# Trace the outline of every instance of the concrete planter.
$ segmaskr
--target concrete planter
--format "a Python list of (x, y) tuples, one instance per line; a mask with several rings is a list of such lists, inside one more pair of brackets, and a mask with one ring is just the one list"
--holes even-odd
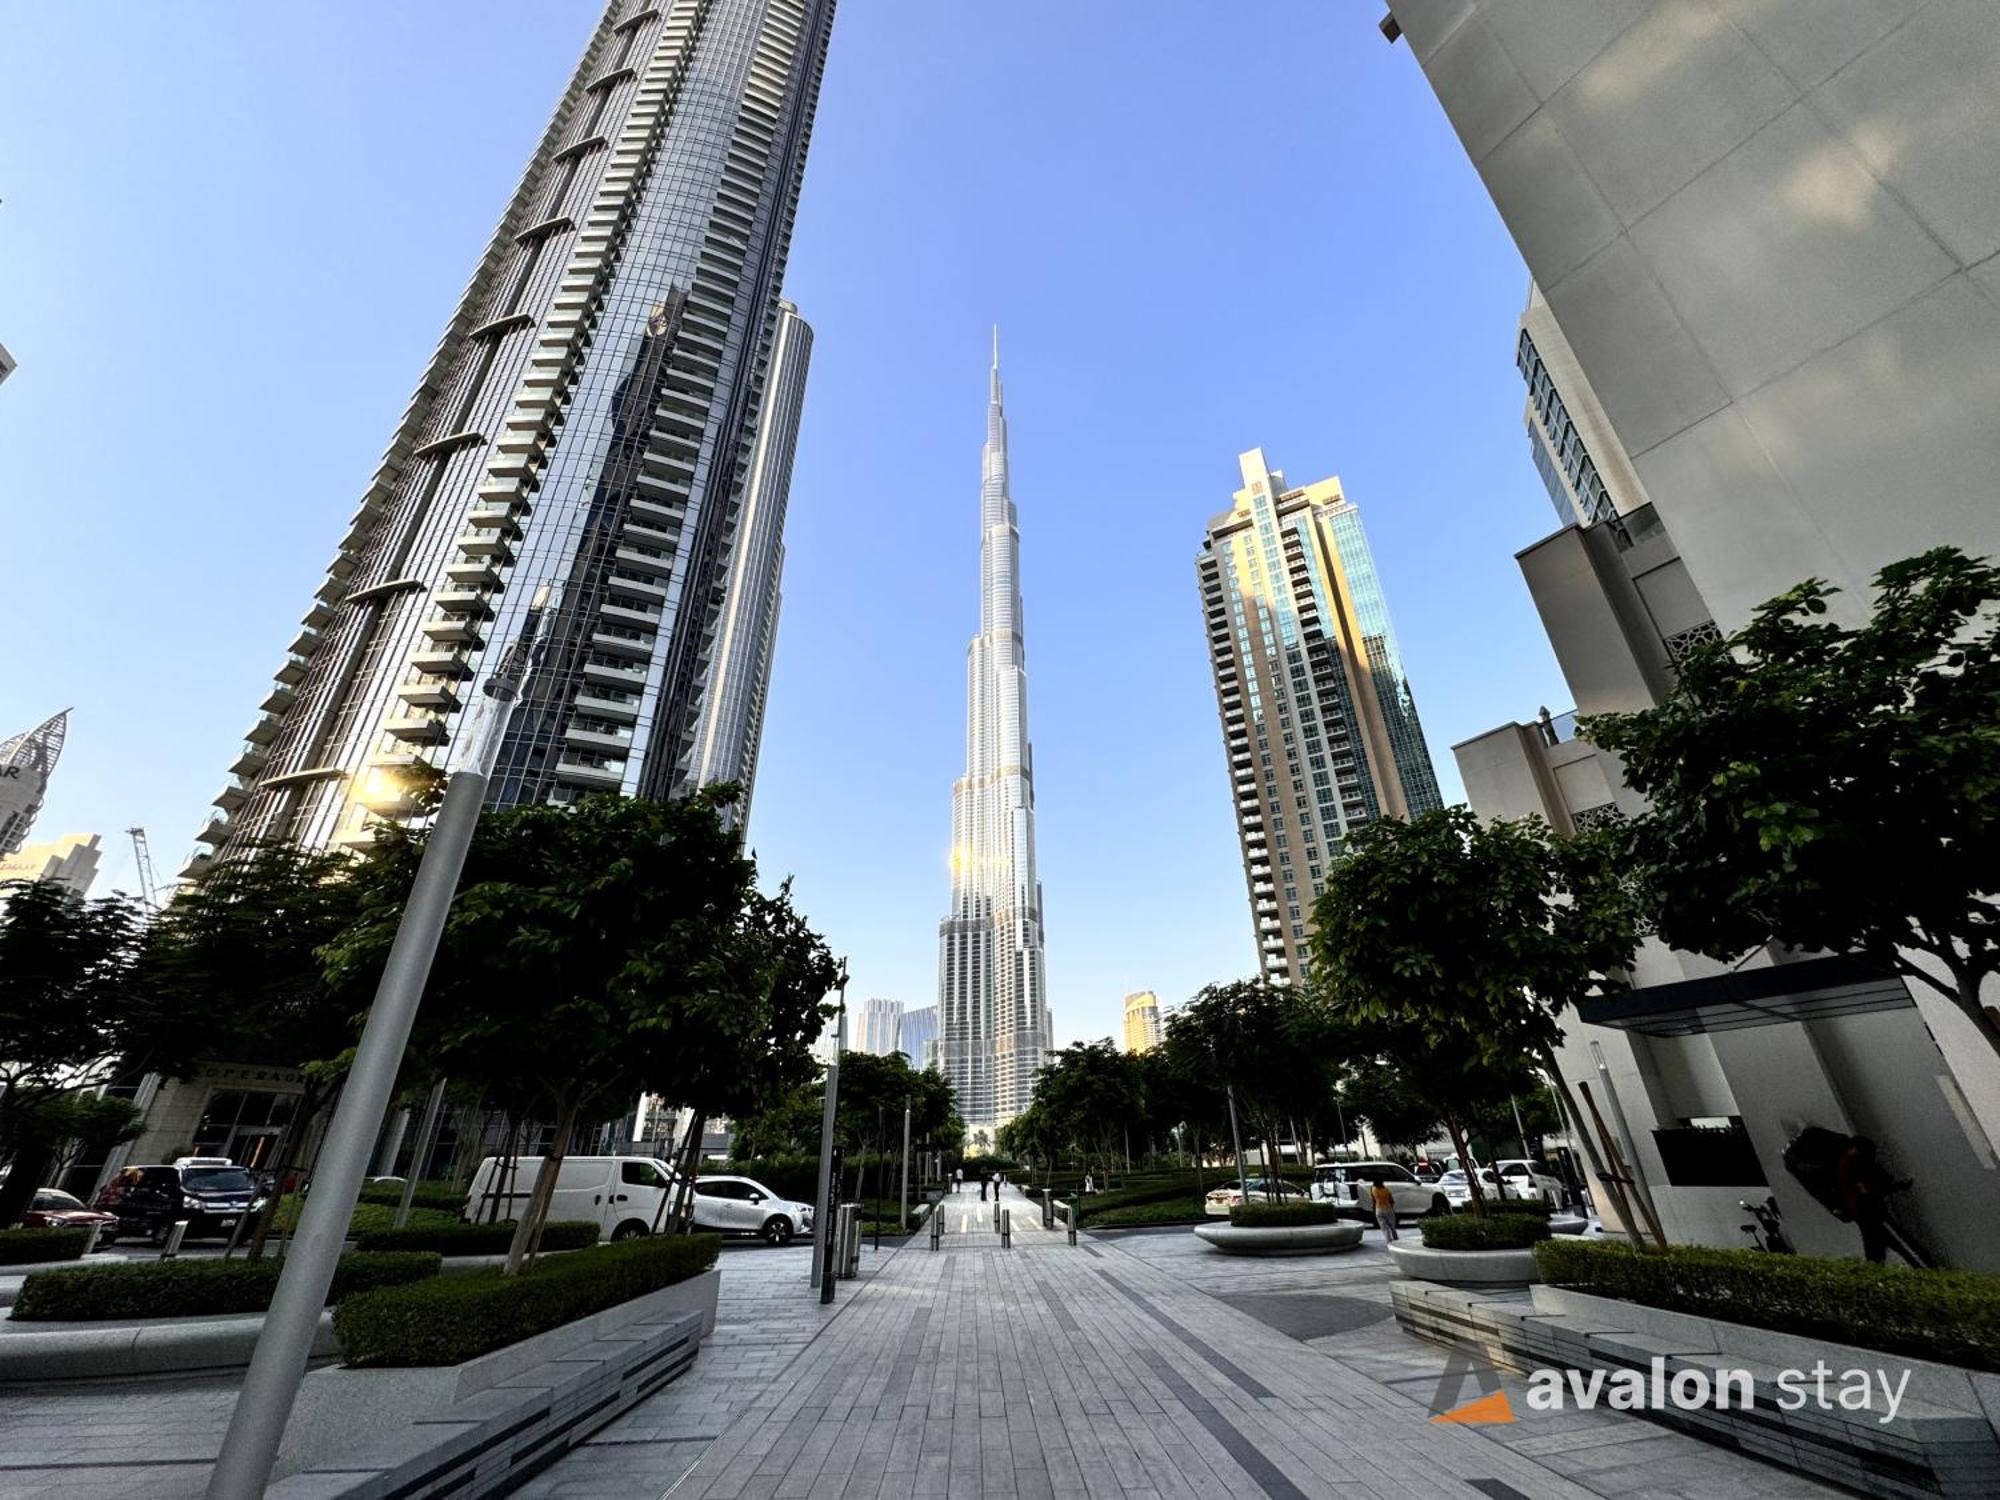
[(1239, 1227), (1224, 1222), (1198, 1225), (1193, 1232), (1211, 1246), (1224, 1253), (1246, 1255), (1285, 1255), (1335, 1253), (1355, 1249), (1364, 1237), (1364, 1225), (1346, 1222), (1290, 1227)]
[(1401, 1277), (1456, 1286), (1525, 1286), (1541, 1280), (1532, 1249), (1480, 1250), (1442, 1250), (1400, 1240), (1386, 1246)]
[(287, 1475), (400, 1428), (437, 1421), (450, 1409), (486, 1391), (523, 1378), (586, 1347), (623, 1337), (634, 1326), (668, 1324), (689, 1313), (701, 1316), (701, 1338), (713, 1333), (721, 1272), (713, 1268), (703, 1274), (454, 1366), (412, 1368), (324, 1369), (310, 1373), (301, 1385), (276, 1472)]
[[(139, 1375), (223, 1370), (247, 1366), (263, 1326), (264, 1313), (108, 1322), (0, 1322), (0, 1383), (118, 1378)], [(323, 1313), (312, 1351), (313, 1358), (326, 1359), (335, 1353), (330, 1311)]]

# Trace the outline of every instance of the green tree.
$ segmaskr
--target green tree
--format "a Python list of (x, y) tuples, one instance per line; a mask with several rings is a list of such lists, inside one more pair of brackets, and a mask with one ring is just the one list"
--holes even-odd
[[(304, 1148), (346, 1072), (366, 1001), (330, 981), (323, 951), (346, 934), (370, 899), (399, 908), (414, 872), (413, 851), (401, 844), (386, 846), (365, 859), (270, 842), (228, 859), (182, 887), (149, 929), (136, 980), (152, 1002), (191, 1019), (207, 1061), (249, 1062), (297, 1069), (303, 1086), (271, 1159), (282, 1182), (303, 1166)], [(275, 1193), (251, 1235), (250, 1255), (261, 1255), (279, 1203)]]
[[(1370, 1052), (1395, 1064), (1408, 1088), (1437, 1108), (1461, 1157), (1472, 1157), (1465, 1133), (1472, 1110), (1525, 1088), (1537, 1063), (1560, 1081), (1552, 1060), (1563, 1011), (1593, 992), (1620, 989), (1640, 936), (1639, 907), (1610, 844), (1600, 837), (1556, 838), (1539, 820), (1483, 822), (1465, 808), (1445, 808), (1408, 821), (1383, 820), (1354, 831), (1315, 905), (1314, 976), (1350, 1021), (1375, 1037)], [(1485, 1210), (1477, 1174), (1471, 1174), (1476, 1207)]]
[[(1239, 1115), (1264, 1146), (1267, 1167), (1276, 1169), (1278, 1143), (1295, 1132), (1308, 1155), (1321, 1117), (1332, 1114), (1339, 1057), (1334, 1041), (1330, 1011), (1316, 992), (1257, 979), (1207, 986), (1169, 1020), (1163, 1050), (1182, 1079), (1201, 1079), (1218, 1091), (1233, 1090)], [(1226, 1091), (1221, 1123), (1226, 1130)]]
[(1763, 604), (1740, 632), (1682, 660), (1671, 696), (1653, 710), (1588, 719), (1587, 737), (1622, 758), (1627, 782), (1653, 805), (1626, 830), (1664, 941), (1726, 961), (1772, 941), (1800, 949), (1858, 953), (1931, 988), (1959, 1009), (1991, 1047), (2000, 1052), (2000, 1022), (1979, 993), (2000, 965), (2000, 569), (1943, 547), (1883, 568), (1870, 618), (1856, 627), (1834, 621), (1827, 603), (1838, 591), (1815, 578)]
[(1036, 1127), (1044, 1132), (1046, 1143), (1058, 1143), (1107, 1166), (1122, 1159), (1123, 1136), (1143, 1113), (1142, 1081), (1136, 1059), (1106, 1039), (1074, 1044), (1050, 1054), (1048, 1061), (1037, 1071), (1033, 1104), (1039, 1111)]
[(143, 915), (136, 902), (120, 894), (88, 901), (52, 881), (0, 885), (0, 1148), (12, 1159), (7, 1178), (0, 1186), (0, 1227), (17, 1223), (67, 1140), (75, 1138), (94, 1118), (92, 1101), (123, 1063), (142, 1057), (163, 1071), (176, 1071), (188, 1061), (173, 1017), (131, 982), (143, 931)]

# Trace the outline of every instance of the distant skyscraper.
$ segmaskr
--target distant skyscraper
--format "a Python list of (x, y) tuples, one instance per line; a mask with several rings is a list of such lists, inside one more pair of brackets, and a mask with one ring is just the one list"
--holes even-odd
[(1359, 514), (1334, 478), (1294, 489), (1253, 450), (1239, 457), (1243, 481), (1231, 509), (1212, 519), (1197, 566), (1262, 972), (1274, 981), (1293, 982), (1305, 974), (1310, 908), (1349, 828), (1380, 818), (1415, 816), (1443, 805)]
[[(100, 835), (69, 834), (50, 842), (24, 846), (14, 853), (0, 855), (0, 887), (11, 881), (51, 881), (61, 884), (78, 896), (86, 895), (98, 871), (101, 854)], [(0, 889), (0, 903), (4, 903), (6, 891)]]
[(594, 790), (671, 797), (713, 777), (747, 780), (753, 771), (776, 608), (782, 518), (810, 334), (779, 298), (832, 21), (834, 0), (709, 0), (699, 5), (610, 0), (330, 568), (201, 839), (218, 849), (273, 836), (318, 845), (366, 843), (383, 821), (417, 813), (422, 792), (464, 753), (464, 715), (543, 584), (552, 587), (539, 660), (508, 723), (490, 795), (495, 805), (569, 801)]
[(902, 1017), (898, 1050), (908, 1059), (912, 1066), (920, 1070), (934, 1066), (937, 1062), (938, 1008), (934, 1005), (905, 1011)]
[(942, 1066), (969, 1129), (991, 1131), (1025, 1110), (1052, 1035), (1045, 984), (1041, 891), (1035, 864), (1033, 769), (1028, 727), (1017, 513), (1009, 491), (1007, 438), (996, 337), (982, 469), (980, 630), (968, 651), (966, 768), (953, 793), (952, 907), (941, 925), (939, 1022)]
[(856, 1010), (851, 1049), (879, 1056), (887, 1056), (898, 1051), (904, 1011), (902, 1003), (893, 999), (870, 997), (860, 1002)]
[(59, 757), (66, 737), (67, 709), (33, 728), (0, 742), (0, 857), (20, 852), (45, 797), (50, 775)]
[(1145, 1053), (1159, 1046), (1162, 1039), (1162, 1016), (1157, 994), (1150, 990), (1126, 995), (1124, 1003), (1124, 1050), (1128, 1053)]

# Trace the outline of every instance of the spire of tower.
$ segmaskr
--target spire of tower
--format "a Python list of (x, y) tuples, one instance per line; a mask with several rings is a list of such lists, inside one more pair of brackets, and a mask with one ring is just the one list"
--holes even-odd
[(998, 403), (1002, 400), (1002, 394), (999, 367), (997, 322), (992, 328), (992, 361), (990, 375), (991, 402)]

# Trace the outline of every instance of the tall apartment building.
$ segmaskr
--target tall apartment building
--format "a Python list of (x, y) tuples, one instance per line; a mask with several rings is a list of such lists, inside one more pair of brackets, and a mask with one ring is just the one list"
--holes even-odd
[(1163, 1038), (1161, 1008), (1155, 991), (1140, 991), (1126, 996), (1124, 1001), (1123, 1024), (1123, 1043), (1125, 1052), (1134, 1054), (1148, 1052), (1159, 1046)]
[[(1940, 543), (2000, 555), (2000, 424), (2000, 130), (1988, 65), (2000, 51), (2000, 9), (1966, 0), (1839, 8), (1798, 0), (1739, 6), (1700, 0), (1391, 1), (1393, 13), (1521, 250), (1537, 286), (1518, 347), (1534, 413), (1565, 412), (1604, 483), (1608, 507), (1580, 506), (1518, 559), (1580, 714), (1646, 709), (1671, 691), (1678, 660), (1691, 645), (1743, 625), (1756, 605), (1812, 575), (1839, 585), (1834, 610), (1858, 617), (1882, 565)], [(1931, 1251), (1953, 1264), (2000, 1270), (1990, 1225), (1999, 1214), (2000, 1066), (1963, 1016), (1927, 989), (1844, 956), (1764, 949), (1725, 963), (1647, 943), (1634, 965), (1632, 993), (1586, 1002), (1567, 1022), (1559, 1063), (1566, 1077), (1615, 1094), (1633, 1129), (1625, 1147), (1674, 1240), (1740, 1245), (1740, 1197), (1770, 1191), (1801, 1251), (1851, 1256), (1859, 1240), (1785, 1169), (1785, 1150), (1804, 1125), (1875, 1138), (1892, 1172), (1915, 1180), (1896, 1208)], [(1561, 831), (1639, 813), (1645, 806), (1565, 715), (1502, 726), (1454, 748), (1472, 806), (1485, 816), (1541, 815)], [(1714, 1141), (1724, 1129), (1741, 1145), (1720, 1172)]]
[(980, 629), (968, 648), (965, 773), (953, 784), (952, 907), (940, 924), (939, 1028), (941, 1064), (975, 1143), (1025, 1110), (1053, 1035), (1046, 996), (1041, 893), (1035, 862), (1033, 757), (1029, 740), (1018, 517), (1009, 486), (1007, 434), (996, 335), (982, 460), (980, 579)]
[(322, 845), (367, 842), (380, 822), (417, 813), (424, 790), (463, 753), (464, 716), (543, 585), (551, 590), (539, 659), (507, 724), (490, 796), (496, 805), (568, 801), (595, 790), (664, 798), (712, 778), (746, 779), (753, 771), (776, 608), (781, 529), (810, 336), (779, 295), (835, 7), (830, 0), (610, 0), (316, 594), (201, 839), (215, 850), (275, 837)]
[(856, 1010), (852, 1050), (879, 1056), (888, 1056), (900, 1049), (904, 1008), (901, 1002), (889, 998), (870, 997), (860, 1002)]
[(1528, 388), (1524, 416), (1533, 462), (1562, 524), (1588, 524), (1636, 509), (1647, 502), (1645, 492), (1592, 389), (1581, 374), (1577, 359), (1538, 286), (1531, 285), (1529, 301), (1521, 316), (1516, 340), (1516, 364)]
[(938, 1007), (933, 1005), (904, 1011), (902, 1018), (897, 1048), (916, 1069), (922, 1070), (938, 1066)]
[(0, 856), (13, 855), (22, 849), (44, 800), (51, 774), (65, 742), (68, 709), (32, 728), (0, 742)]
[(1294, 489), (1255, 449), (1239, 456), (1243, 482), (1231, 508), (1210, 521), (1197, 569), (1262, 974), (1285, 984), (1303, 978), (1313, 901), (1350, 828), (1383, 817), (1410, 817), (1443, 805), (1359, 513), (1335, 477)]

